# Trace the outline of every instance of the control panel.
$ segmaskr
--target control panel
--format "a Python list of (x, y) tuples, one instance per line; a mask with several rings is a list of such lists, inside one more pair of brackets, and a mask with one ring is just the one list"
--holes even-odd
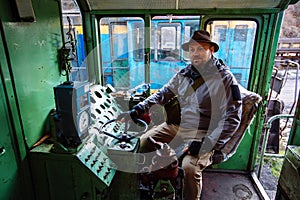
[[(102, 86), (93, 86), (90, 93), (91, 105), (91, 118), (93, 122), (90, 129), (90, 132), (96, 132), (98, 140), (98, 144), (103, 148), (116, 150), (121, 151), (133, 151), (137, 148), (138, 144), (138, 139), (134, 138), (129, 141), (125, 142), (118, 140), (116, 137), (121, 138), (124, 130), (124, 123), (114, 122), (110, 124), (105, 127), (105, 132), (110, 133), (113, 137), (103, 134), (100, 129), (107, 121), (114, 119), (122, 112), (121, 108), (113, 96), (106, 92), (106, 88)], [(132, 134), (129, 131), (128, 134)]]
[(115, 174), (116, 170), (116, 166), (100, 148), (93, 142), (93, 138), (90, 139), (90, 140), (85, 143), (81, 149), (76, 155), (76, 156), (81, 162), (84, 165), (91, 171), (101, 180), (108, 186), (109, 186)]
[[(127, 131), (125, 124), (114, 120), (123, 111), (115, 100), (110, 94), (106, 87), (96, 85), (90, 86), (88, 82), (76, 83), (66, 82), (54, 88), (56, 106), (56, 110), (51, 113), (51, 130), (53, 134), (52, 140), (41, 144), (30, 151), (34, 173), (33, 178), (36, 183), (36, 195), (38, 199), (43, 199), (46, 193), (53, 199), (83, 199), (87, 197), (90, 199), (102, 199), (108, 195), (108, 199), (120, 199), (118, 194), (106, 193), (111, 190), (115, 190), (122, 191), (130, 196), (136, 191), (136, 174), (121, 173), (127, 171), (135, 169), (138, 157), (134, 153), (137, 148), (139, 143), (139, 138), (135, 137), (134, 132)], [(132, 187), (124, 189), (120, 182), (130, 180)], [(112, 181), (116, 179), (119, 181)]]

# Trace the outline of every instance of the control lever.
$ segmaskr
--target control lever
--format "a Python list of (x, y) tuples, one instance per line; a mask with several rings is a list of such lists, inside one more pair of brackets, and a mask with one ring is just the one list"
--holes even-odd
[(155, 154), (152, 159), (151, 166), (150, 164), (149, 171), (151, 171), (153, 175), (154, 174), (156, 178), (173, 178), (177, 176), (178, 172), (178, 165), (179, 163), (174, 150), (166, 143), (161, 143), (156, 141), (153, 137), (149, 136), (147, 139), (150, 143), (154, 145), (156, 149), (157, 149)]
[(133, 135), (129, 135), (127, 132), (129, 128), (128, 121), (124, 121), (125, 125), (123, 132), (118, 136), (117, 136), (106, 131), (104, 131), (104, 130), (107, 125), (112, 123), (116, 121), (116, 119), (111, 119), (113, 120), (109, 120), (100, 127), (99, 132), (111, 137), (117, 140), (121, 143), (123, 142), (128, 143), (130, 143), (132, 139), (137, 137), (137, 136), (141, 135), (147, 131), (148, 129), (148, 124), (144, 121), (140, 119), (137, 119), (138, 122), (144, 125), (144, 130), (137, 132)]
[(148, 142), (149, 142), (154, 145), (156, 149), (162, 149), (163, 147), (164, 146), (160, 143), (156, 142), (153, 138), (153, 137), (150, 136), (147, 138)]

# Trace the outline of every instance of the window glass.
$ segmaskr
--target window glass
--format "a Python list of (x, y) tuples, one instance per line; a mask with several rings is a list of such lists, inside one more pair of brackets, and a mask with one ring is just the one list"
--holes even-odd
[[(183, 43), (188, 42), (192, 36), (194, 32), (194, 31), (199, 30), (199, 20), (186, 20), (184, 28), (184, 36)], [(185, 61), (189, 61), (189, 53), (184, 51), (182, 53), (183, 58)]]
[(136, 31), (133, 31), (133, 50), (133, 54), (135, 61), (143, 61), (144, 59), (144, 27), (143, 21), (139, 21), (141, 22), (137, 22), (133, 23), (133, 29)]
[(214, 36), (216, 39), (217, 40), (221, 42), (227, 41), (226, 40), (226, 34), (227, 26), (225, 25), (216, 25), (215, 28), (214, 32)]
[(228, 65), (238, 81), (241, 85), (247, 88), (249, 80), (253, 53), (254, 43), (256, 32), (257, 26), (256, 22), (247, 20), (217, 20), (213, 21), (210, 21), (207, 26), (207, 30), (212, 34), (212, 40), (218, 43), (220, 48), (219, 51), (214, 54), (216, 57), (222, 59), (226, 65)]
[[(113, 24), (111, 25), (112, 33), (112, 46), (111, 46), (113, 50), (112, 58), (118, 60), (128, 59), (128, 43), (127, 32), (128, 32), (126, 24)], [(126, 67), (121, 65), (120, 67)]]
[(176, 28), (175, 26), (171, 27), (166, 26), (161, 28), (161, 49), (167, 49), (174, 50), (176, 45)]
[(180, 35), (181, 26), (180, 25), (175, 23), (171, 25), (170, 24), (160, 23), (158, 27), (161, 30), (158, 30), (160, 37), (158, 38), (159, 42), (159, 60), (172, 61), (180, 60), (180, 56), (179, 49), (181, 40)]
[(150, 72), (150, 83), (158, 88), (167, 83), (169, 79), (171, 79), (173, 75), (181, 69), (185, 67), (189, 64), (189, 55), (181, 49), (181, 45), (186, 42), (190, 39), (194, 31), (199, 29), (200, 16), (176, 16), (170, 15), (168, 16), (153, 16), (151, 23), (151, 42), (150, 49), (151, 47)]
[(104, 17), (99, 19), (100, 35), (100, 52), (102, 77), (104, 85), (111, 84), (117, 90), (126, 90), (134, 88), (145, 83), (145, 75), (149, 74), (151, 89), (159, 89), (162, 85), (166, 84), (173, 75), (181, 69), (185, 67), (189, 64), (188, 55), (181, 49), (181, 45), (189, 40), (195, 30), (199, 29), (200, 16), (152, 16), (150, 34), (150, 66), (145, 74), (145, 48), (149, 48), (145, 46), (145, 24), (143, 19), (138, 17)]
[(106, 17), (100, 19), (99, 23), (100, 27), (100, 42), (101, 64), (103, 80), (104, 85), (111, 84), (116, 90), (125, 90), (136, 87), (138, 85), (144, 83), (144, 21), (142, 18), (132, 17)]
[(249, 25), (237, 25), (235, 26), (234, 39), (236, 41), (245, 41), (247, 40), (248, 26)]

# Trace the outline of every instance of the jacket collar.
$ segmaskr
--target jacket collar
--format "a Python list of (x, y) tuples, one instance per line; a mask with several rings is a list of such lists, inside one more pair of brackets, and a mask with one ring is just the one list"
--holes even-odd
[(183, 76), (191, 78), (194, 80), (201, 76), (211, 76), (215, 75), (220, 71), (227, 69), (229, 69), (223, 62), (221, 59), (218, 59), (214, 57), (211, 58), (205, 65), (199, 69), (197, 69), (191, 64), (190, 64), (179, 72), (183, 75), (181, 76)]

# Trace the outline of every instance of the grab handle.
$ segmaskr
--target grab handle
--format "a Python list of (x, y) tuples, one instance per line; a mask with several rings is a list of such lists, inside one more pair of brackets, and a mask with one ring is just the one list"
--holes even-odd
[(0, 147), (0, 156), (4, 155), (5, 153), (6, 152), (4, 147)]

